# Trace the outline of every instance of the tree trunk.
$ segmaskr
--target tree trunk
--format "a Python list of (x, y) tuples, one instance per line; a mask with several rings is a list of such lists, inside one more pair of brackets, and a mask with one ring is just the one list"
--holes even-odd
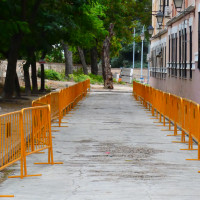
[(72, 51), (69, 50), (69, 46), (67, 44), (63, 44), (64, 53), (65, 59), (65, 76), (68, 77), (70, 76), (68, 75), (73, 73), (73, 58)]
[[(42, 62), (41, 67), (41, 86), (40, 91), (44, 92), (45, 90), (45, 74), (44, 69), (44, 65)], [(43, 52), (42, 55), (41, 60), (44, 60), (46, 55), (46, 52)]]
[(20, 90), (20, 86), (18, 76), (16, 72), (15, 75), (15, 95), (18, 99), (19, 98), (21, 97)]
[(45, 75), (44, 68), (44, 64), (41, 64), (41, 86), (40, 91), (43, 92), (45, 91)]
[(18, 56), (19, 48), (20, 48), (21, 40), (22, 38), (20, 34), (16, 34), (18, 35), (14, 35), (11, 42), (11, 45), (8, 56), (8, 62), (6, 76), (4, 88), (4, 97), (7, 98), (12, 98), (14, 92), (15, 84), (16, 68)]
[(87, 66), (85, 59), (84, 53), (82, 49), (79, 47), (78, 46), (78, 50), (80, 58), (83, 68), (83, 70), (84, 74), (88, 75), (88, 71)]
[(112, 24), (110, 24), (109, 31), (109, 35), (107, 36), (106, 37), (103, 43), (102, 54), (102, 69), (104, 81), (104, 88), (107, 89), (113, 89), (113, 78), (111, 70), (110, 61), (110, 51), (111, 39), (114, 33), (113, 34), (114, 25)]
[(92, 48), (90, 53), (91, 55), (91, 73), (95, 75), (98, 75), (98, 65), (97, 61), (98, 57), (97, 47), (96, 46)]
[(28, 96), (32, 95), (31, 94), (31, 85), (29, 72), (30, 62), (27, 60), (25, 64), (23, 66), (24, 74), (25, 88), (25, 94)]
[(32, 91), (33, 93), (37, 93), (38, 91), (37, 77), (36, 66), (36, 58), (34, 52), (33, 53), (31, 57), (31, 62), (32, 76)]

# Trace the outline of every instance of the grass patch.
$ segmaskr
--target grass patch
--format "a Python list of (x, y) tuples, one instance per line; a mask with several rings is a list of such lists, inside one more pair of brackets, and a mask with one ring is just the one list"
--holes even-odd
[(126, 82), (120, 81), (119, 80), (118, 84), (125, 85), (126, 85)]
[(70, 76), (68, 77), (76, 82), (80, 82), (84, 81), (88, 79), (90, 79), (90, 83), (93, 84), (103, 84), (103, 77), (99, 75), (95, 75), (90, 73), (89, 75), (85, 75), (83, 72), (82, 68), (78, 70), (73, 72), (73, 74), (69, 75)]
[[(48, 70), (44, 70), (45, 78), (46, 79), (52, 80), (63, 81), (65, 80), (65, 75), (62, 73), (56, 72), (55, 70), (49, 69)], [(41, 77), (41, 70), (38, 70), (38, 77), (42, 78)]]

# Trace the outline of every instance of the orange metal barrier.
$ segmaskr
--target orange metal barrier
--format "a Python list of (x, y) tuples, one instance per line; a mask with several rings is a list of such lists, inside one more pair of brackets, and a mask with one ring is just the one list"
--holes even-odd
[(49, 105), (34, 107), (23, 109), (20, 111), (2, 115), (0, 117), (0, 126), (1, 124), (0, 131), (0, 171), (12, 164), (20, 160), (21, 162), (21, 172), (20, 176), (12, 176), (9, 178), (14, 178), (19, 177), (21, 178), (31, 176), (38, 176), (41, 174), (35, 175), (28, 175), (27, 173), (26, 160), (26, 156), (43, 150), (48, 148), (48, 162), (43, 164), (62, 164), (60, 163), (54, 163), (53, 158), (52, 138), (51, 133), (51, 127), (50, 106)]
[[(43, 150), (48, 149), (48, 157), (47, 162), (39, 163), (34, 164), (62, 164), (62, 162), (54, 162), (53, 155), (52, 139), (51, 130), (51, 120), (58, 118), (59, 120), (59, 127), (61, 122), (63, 115), (77, 104), (77, 102), (81, 100), (84, 95), (85, 97), (89, 88), (90, 91), (90, 80), (85, 81), (77, 84), (64, 89), (58, 92), (53, 92), (38, 99), (32, 102), (33, 107), (29, 108), (22, 109), (21, 111), (14, 112), (2, 115), (0, 115), (0, 171), (20, 160), (21, 162), (21, 171), (19, 176), (12, 176), (9, 178), (36, 176), (40, 176), (41, 174), (32, 175), (28, 175), (27, 171), (26, 158), (29, 154), (37, 153)], [(0, 195), (0, 197), (14, 197), (14, 195)]]
[(182, 127), (181, 125), (182, 129), (182, 133), (181, 142), (183, 143), (187, 142), (185, 140), (185, 134), (189, 134), (190, 124), (190, 101), (186, 99), (183, 99), (182, 104)]
[(22, 120), (22, 116), (21, 111), (17, 111), (12, 113), (6, 114), (0, 116), (0, 170), (2, 170), (8, 166), (19, 160), (22, 160), (22, 155), (23, 155), (21, 147), (22, 137), (21, 129), (21, 125), (20, 121)]
[(14, 195), (0, 195), (0, 198), (4, 197), (11, 198), (9, 197), (14, 197)]
[[(197, 159), (186, 159), (189, 160), (200, 160), (200, 106), (196, 103), (186, 99), (182, 99), (182, 98), (172, 94), (163, 92), (159, 90), (153, 88), (139, 83), (133, 82), (133, 94), (136, 100), (140, 100), (142, 104), (146, 107), (146, 103), (150, 104), (149, 107), (151, 110), (153, 117), (156, 113), (156, 117), (160, 120), (158, 121), (163, 123), (164, 127), (169, 122), (169, 127), (168, 131), (171, 131), (171, 127), (174, 126), (174, 134), (169, 136), (178, 136), (177, 131), (180, 130), (181, 132), (181, 141), (176, 141), (174, 142), (188, 143), (188, 149), (182, 149), (185, 150), (193, 150), (193, 141), (195, 140), (198, 146), (198, 154)], [(188, 142), (187, 142), (185, 136), (188, 135)], [(160, 119), (159, 116), (157, 116), (160, 115)], [(163, 121), (162, 120), (163, 117)]]
[(90, 90), (90, 81), (88, 78), (88, 80), (81, 82), (67, 88), (65, 88), (63, 89), (58, 92), (53, 92), (43, 97), (37, 99), (32, 102), (32, 106), (34, 107), (40, 105), (50, 104), (51, 108), (51, 120), (56, 119), (58, 119), (59, 124), (59, 128), (61, 126), (61, 122), (64, 115), (69, 111), (81, 100), (83, 96), (86, 96), (88, 90)]

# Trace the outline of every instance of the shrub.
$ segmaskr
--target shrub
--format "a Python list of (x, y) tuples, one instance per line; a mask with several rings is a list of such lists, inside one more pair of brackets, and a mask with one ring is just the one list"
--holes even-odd
[[(62, 74), (50, 69), (49, 70), (45, 70), (45, 79), (54, 80), (59, 80), (60, 81), (64, 79), (64, 76)], [(42, 71), (38, 70), (38, 77), (41, 77), (41, 72)]]
[(103, 84), (104, 80), (103, 82), (103, 77), (100, 75), (89, 74), (89, 77), (91, 84), (95, 84), (98, 83), (99, 84)]

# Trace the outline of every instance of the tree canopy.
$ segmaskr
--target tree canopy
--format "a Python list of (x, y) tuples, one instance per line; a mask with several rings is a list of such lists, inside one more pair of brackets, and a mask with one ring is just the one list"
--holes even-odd
[[(98, 52), (99, 58), (103, 59), (102, 55), (103, 47), (106, 38), (110, 37), (109, 42), (109, 56), (116, 56), (122, 47), (122, 42), (127, 44), (133, 41), (132, 32), (134, 27), (138, 21), (142, 24), (148, 25), (150, 22), (150, 12), (144, 12), (145, 9), (150, 11), (151, 4), (151, 0), (76, 0), (18, 0), (0, 0), (0, 55), (8, 60), (7, 74), (4, 88), (5, 96), (8, 98), (12, 97), (15, 87), (14, 81), (16, 78), (16, 65), (17, 59), (22, 58), (33, 64), (35, 61), (34, 57), (40, 58), (42, 56), (54, 53), (54, 57), (59, 60), (65, 58), (57, 51), (62, 51), (61, 44), (66, 43), (73, 49), (80, 47), (85, 50), (89, 50), (95, 47)], [(111, 23), (113, 27), (112, 33), (111, 35), (110, 29)]]

